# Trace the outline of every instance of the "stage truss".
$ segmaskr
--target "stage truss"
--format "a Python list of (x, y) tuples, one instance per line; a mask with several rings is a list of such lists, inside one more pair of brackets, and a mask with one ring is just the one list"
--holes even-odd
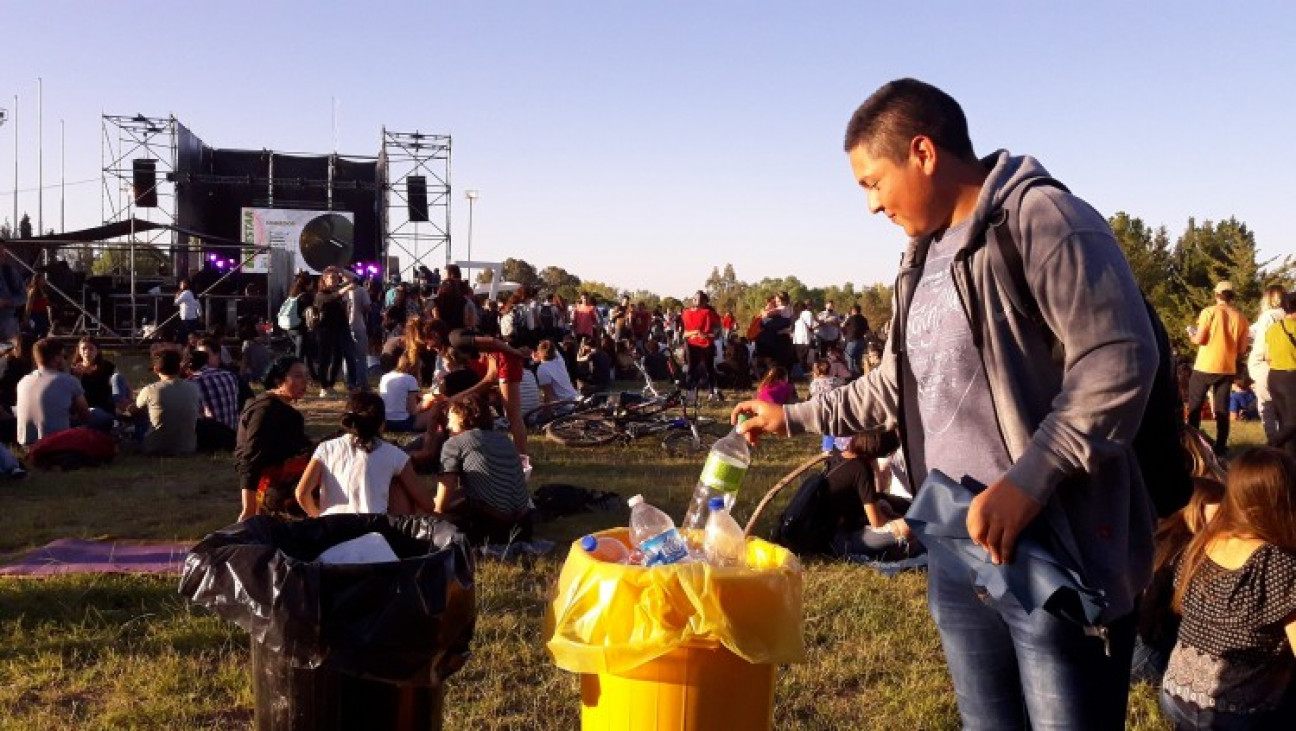
[[(383, 251), (384, 268), (392, 255), (400, 258), (401, 279), (413, 279), (413, 271), (417, 266), (440, 267), (452, 261), (451, 224), (451, 136), (438, 134), (395, 132), (384, 127), (382, 133), (382, 157), (385, 179), (381, 224), (385, 233)], [(426, 177), (427, 213), (428, 222), (410, 221), (408, 180), (412, 176)]]

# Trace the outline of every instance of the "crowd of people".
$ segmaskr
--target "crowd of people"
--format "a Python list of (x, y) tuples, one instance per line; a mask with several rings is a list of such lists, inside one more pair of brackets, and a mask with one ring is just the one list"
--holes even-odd
[[(885, 214), (909, 235), (890, 323), (874, 330), (856, 306), (798, 301), (778, 292), (743, 330), (732, 312), (719, 313), (701, 291), (684, 308), (649, 308), (626, 297), (604, 305), (585, 292), (573, 303), (520, 288), (501, 302), (475, 294), (456, 266), (420, 273), (414, 282), (365, 281), (339, 267), (297, 277), (277, 318), (293, 352), (274, 359), (252, 329), (233, 354), (218, 333), (197, 333), (198, 303), (184, 282), (177, 294), (181, 343), (155, 345), (150, 355), (155, 380), (135, 390), (90, 337), (77, 342), (69, 360), (64, 343), (44, 336), (49, 306), (0, 262), (0, 335), (12, 341), (0, 364), (0, 432), (34, 453), (59, 440), (63, 466), (75, 466), (88, 440), (112, 438), (155, 456), (230, 449), (241, 494), (239, 520), (260, 514), (302, 517), (342, 512), (443, 515), (476, 542), (524, 541), (531, 536), (530, 461), (525, 415), (535, 407), (603, 389), (616, 379), (674, 379), (723, 399), (723, 389), (755, 391), (731, 413), (749, 439), (816, 432), (833, 458), (825, 478), (834, 521), (821, 538), (835, 554), (908, 551), (921, 537), (905, 516), (923, 484), (946, 476), (970, 494), (968, 503), (941, 507), (958, 516), (972, 545), (965, 556), (928, 546), (928, 596), (966, 729), (1123, 728), (1131, 675), (1159, 683), (1162, 710), (1177, 728), (1291, 728), (1296, 709), (1296, 294), (1271, 285), (1254, 327), (1236, 306), (1233, 283), (1220, 281), (1189, 335), (1199, 352), (1178, 371), (1189, 426), (1213, 415), (1216, 435), (1199, 460), (1188, 505), (1160, 521), (1134, 445), (1162, 358), (1157, 334), (1124, 255), (1101, 214), (1051, 178), (1039, 161), (1001, 151), (977, 158), (958, 102), (929, 84), (906, 78), (880, 88), (852, 115), (844, 147), (871, 211)], [(1012, 564), (1025, 534), (1055, 553), (1099, 600), (1096, 617), (1078, 620), (1052, 606), (1030, 607), (1011, 590), (991, 596), (966, 561)], [(296, 404), (311, 395), (333, 399), (340, 379), (348, 392), (335, 436), (314, 441)], [(1262, 422), (1268, 446), (1230, 452), (1230, 422), (1253, 416)], [(23, 467), (8, 453), (0, 455), (0, 474), (21, 475)], [(26, 328), (14, 326), (22, 300), (26, 317)]]

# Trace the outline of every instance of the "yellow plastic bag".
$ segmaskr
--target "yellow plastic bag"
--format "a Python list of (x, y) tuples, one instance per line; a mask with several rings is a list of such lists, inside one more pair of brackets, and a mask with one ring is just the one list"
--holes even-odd
[[(560, 576), (555, 597), (546, 615), (547, 646), (559, 668), (578, 673), (624, 673), (681, 647), (723, 647), (751, 664), (779, 664), (805, 661), (802, 627), (803, 600), (801, 566), (795, 555), (781, 547), (758, 539), (747, 540), (747, 568), (721, 568), (695, 563), (646, 568), (599, 562), (574, 543)], [(628, 542), (627, 529), (613, 529), (596, 535)]]

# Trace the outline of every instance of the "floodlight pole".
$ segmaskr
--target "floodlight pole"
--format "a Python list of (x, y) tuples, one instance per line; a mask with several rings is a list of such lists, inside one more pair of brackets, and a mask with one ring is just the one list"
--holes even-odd
[[(470, 189), (465, 191), (465, 196), (469, 204), (469, 216), (467, 238), (467, 258), (468, 262), (472, 262), (473, 217), (474, 205), (476, 200), (479, 196), (479, 191), (475, 189)], [(473, 281), (465, 274), (465, 279), (471, 283)]]
[[(8, 121), (9, 117), (8, 109), (0, 108), (0, 128)], [(13, 221), (11, 225), (12, 229), (10, 233), (11, 238), (17, 238), (17, 221)], [(16, 195), (16, 190), (17, 186), (15, 183), (15, 197)]]

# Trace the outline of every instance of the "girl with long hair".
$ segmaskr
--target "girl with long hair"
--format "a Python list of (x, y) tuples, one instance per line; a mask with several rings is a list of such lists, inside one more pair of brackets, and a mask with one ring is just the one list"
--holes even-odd
[(796, 391), (789, 379), (787, 369), (782, 366), (773, 366), (766, 373), (757, 386), (757, 400), (783, 405), (794, 403), (797, 399)]
[[(343, 436), (321, 442), (314, 452), (296, 487), (296, 499), (308, 516), (314, 517), (323, 514), (351, 513), (409, 513), (411, 503), (429, 514), (434, 508), (432, 496), (419, 485), (408, 455), (382, 438), (387, 420), (383, 398), (371, 392), (357, 392), (350, 395), (341, 422)], [(401, 498), (393, 499), (397, 490)], [(318, 500), (314, 495), (318, 487)]]
[(1161, 707), (1179, 729), (1231, 728), (1261, 729), (1288, 728), (1296, 713), (1296, 687), (1292, 683), (1296, 662), (1292, 649), (1296, 644), (1296, 458), (1273, 448), (1258, 448), (1245, 451), (1231, 461), (1223, 500), (1214, 517), (1193, 537), (1178, 563), (1173, 605), (1183, 617), (1161, 688)]
[(240, 476), (241, 510), (238, 521), (246, 520), (261, 511), (278, 512), (291, 502), (291, 485), (286, 496), (284, 483), (291, 476), (300, 475), (300, 466), (293, 459), (309, 452), (312, 445), (305, 431), (304, 417), (292, 404), (305, 395), (309, 377), (306, 366), (296, 357), (284, 356), (273, 362), (263, 382), (266, 391), (247, 403), (239, 417), (233, 463)]

